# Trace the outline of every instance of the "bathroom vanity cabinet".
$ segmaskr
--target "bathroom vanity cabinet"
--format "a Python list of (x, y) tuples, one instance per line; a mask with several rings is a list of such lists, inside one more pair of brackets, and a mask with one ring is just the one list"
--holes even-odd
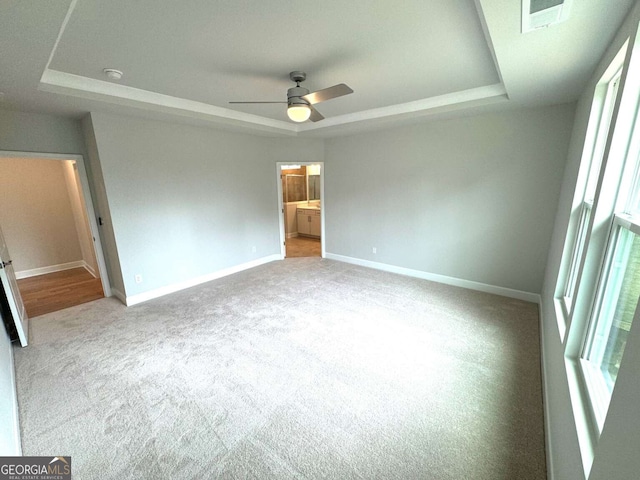
[(297, 210), (297, 214), (298, 234), (304, 236), (321, 237), (321, 223), (320, 216), (321, 212), (320, 208), (298, 207)]

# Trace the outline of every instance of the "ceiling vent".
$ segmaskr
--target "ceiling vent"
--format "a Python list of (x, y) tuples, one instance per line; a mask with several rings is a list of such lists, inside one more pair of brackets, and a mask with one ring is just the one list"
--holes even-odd
[(562, 22), (568, 18), (570, 7), (572, 0), (522, 0), (522, 33), (526, 33), (538, 29), (547, 27)]

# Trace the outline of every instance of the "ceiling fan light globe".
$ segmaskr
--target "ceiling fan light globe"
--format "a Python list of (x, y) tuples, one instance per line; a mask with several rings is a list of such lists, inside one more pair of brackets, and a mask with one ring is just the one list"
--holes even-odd
[(308, 105), (295, 104), (289, 106), (287, 110), (288, 117), (295, 122), (303, 122), (309, 119), (311, 111)]

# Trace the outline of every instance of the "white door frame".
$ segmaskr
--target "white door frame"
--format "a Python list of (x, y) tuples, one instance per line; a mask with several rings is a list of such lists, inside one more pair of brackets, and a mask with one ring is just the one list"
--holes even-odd
[(320, 210), (321, 224), (321, 257), (325, 258), (326, 253), (325, 246), (325, 241), (326, 237), (325, 230), (325, 180), (325, 166), (324, 162), (301, 162), (297, 161), (293, 162), (276, 162), (276, 171), (278, 203), (278, 216), (279, 220), (281, 259), (284, 259), (286, 255), (285, 240), (286, 242), (286, 235), (284, 219), (284, 207), (281, 174), (281, 166), (294, 164), (303, 166), (314, 165), (321, 165), (320, 173), (321, 181), (321, 197), (320, 201), (322, 206)]
[(112, 293), (98, 227), (86, 170), (85, 161), (83, 155), (71, 154), (60, 154), (29, 152), (7, 151), (0, 150), (0, 158), (17, 158), (40, 159), (69, 160), (74, 161), (77, 166), (78, 176), (81, 184), (84, 203), (84, 207), (86, 211), (93, 240), (94, 249), (98, 266), (99, 273), (105, 297), (111, 297)]

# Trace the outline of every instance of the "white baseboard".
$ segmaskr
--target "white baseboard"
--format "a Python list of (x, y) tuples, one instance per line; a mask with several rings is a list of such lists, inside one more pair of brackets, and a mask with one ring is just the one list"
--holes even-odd
[(126, 297), (123, 293), (116, 289), (112, 287), (111, 286), (111, 290), (112, 296), (114, 296), (119, 299), (122, 303), (126, 305), (127, 304)]
[(92, 267), (85, 261), (83, 261), (83, 265), (82, 265), (94, 278), (98, 278), (98, 275)]
[(539, 305), (539, 321), (541, 365), (541, 377), (543, 401), (544, 428), (545, 432), (545, 447), (547, 470), (547, 480), (555, 480), (554, 469), (554, 460), (553, 451), (551, 447), (551, 431), (549, 397), (549, 389), (547, 383), (547, 370), (544, 329), (544, 306), (541, 298)]
[(540, 302), (540, 294), (528, 292), (462, 279), (397, 266), (330, 253), (326, 253), (325, 258), (366, 267), (413, 277), (445, 284), (469, 289), (517, 299), (539, 304)]
[[(127, 306), (131, 306), (191, 287), (246, 270), (263, 264), (282, 259), (281, 254), (274, 254), (248, 262), (221, 270), (185, 281), (177, 283), (138, 294), (126, 297), (124, 302)], [(122, 298), (114, 291), (115, 295), (122, 300)]]
[(16, 272), (16, 278), (20, 279), (62, 271), (75, 268), (84, 267), (86, 268), (86, 262), (82, 260), (77, 261), (43, 267), (27, 270)]

